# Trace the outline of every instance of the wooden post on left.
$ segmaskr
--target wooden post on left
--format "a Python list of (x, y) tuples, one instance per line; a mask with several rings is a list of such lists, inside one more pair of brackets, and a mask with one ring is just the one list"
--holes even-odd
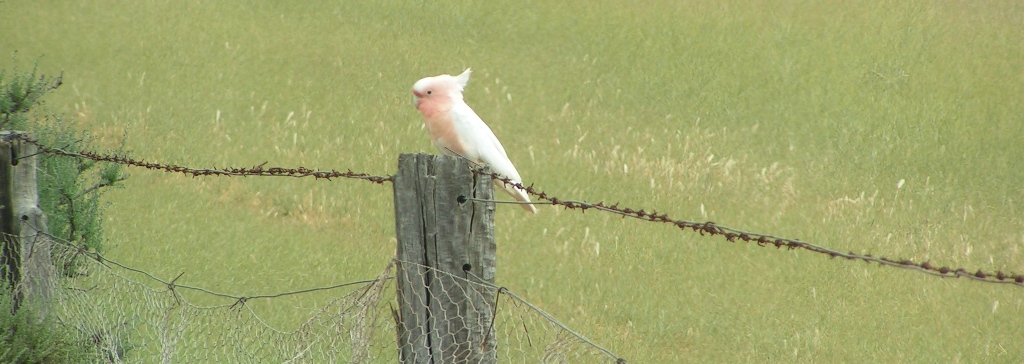
[(38, 190), (36, 177), (37, 163), (37, 147), (21, 139), (32, 137), (22, 132), (12, 131), (1, 131), (0, 136), (0, 244), (0, 267), (5, 283), (12, 288), (15, 309), (19, 308), (24, 299), (46, 301), (52, 296), (55, 273), (51, 255), (50, 239), (46, 225), (46, 217), (38, 206)]

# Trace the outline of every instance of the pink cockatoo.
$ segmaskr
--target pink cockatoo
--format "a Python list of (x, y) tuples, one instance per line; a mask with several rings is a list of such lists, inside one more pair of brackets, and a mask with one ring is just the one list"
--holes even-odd
[[(469, 80), (471, 71), (467, 69), (456, 77), (447, 74), (421, 79), (414, 84), (412, 91), (416, 98), (416, 108), (424, 116), (424, 122), (433, 143), (442, 154), (462, 156), (482, 165), (488, 165), (494, 172), (516, 183), (523, 183), (520, 175), (508, 157), (503, 147), (491, 130), (464, 100), (462, 92)], [(530, 198), (524, 190), (495, 180), (495, 185), (508, 193), (518, 201), (530, 202)], [(534, 213), (538, 212), (532, 204), (522, 204), (523, 209)]]

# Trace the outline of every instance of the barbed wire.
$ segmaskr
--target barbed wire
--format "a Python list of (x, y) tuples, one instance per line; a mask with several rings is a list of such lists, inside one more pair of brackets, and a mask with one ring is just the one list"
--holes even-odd
[(308, 177), (319, 179), (345, 178), (365, 180), (379, 184), (392, 181), (392, 176), (380, 176), (354, 172), (350, 170), (343, 172), (335, 170), (327, 171), (315, 170), (304, 167), (289, 168), (275, 167), (265, 167), (267, 162), (251, 167), (212, 168), (200, 169), (171, 164), (148, 162), (121, 155), (103, 154), (90, 151), (69, 152), (59, 148), (47, 146), (29, 137), (25, 134), (20, 134), (15, 137), (22, 141), (35, 145), (41, 152), (51, 154), (70, 157), (83, 158), (95, 161), (107, 162), (175, 173), (180, 173), (194, 177), (201, 176), (258, 176), (291, 177), (299, 178)]
[[(533, 187), (533, 185), (527, 186), (495, 173), (472, 167), (475, 174), (486, 176), (500, 182), (523, 190), (541, 200), (533, 204), (550, 204), (584, 212), (589, 209), (612, 213), (645, 221), (663, 223), (673, 225), (684, 231), (689, 229), (704, 236), (721, 236), (730, 242), (740, 241), (757, 244), (762, 247), (773, 246), (777, 248), (801, 249), (829, 256), (831, 258), (842, 258), (910, 270), (945, 278), (956, 278), (963, 277), (980, 282), (1000, 284), (1008, 284), (1024, 287), (1024, 275), (1007, 273), (1001, 271), (987, 272), (979, 269), (973, 273), (963, 268), (934, 265), (928, 261), (920, 262), (907, 259), (896, 259), (880, 256), (841, 251), (797, 240), (766, 234), (745, 231), (720, 225), (710, 221), (704, 222), (689, 221), (670, 218), (667, 214), (626, 207), (620, 207), (618, 203), (606, 206), (603, 201), (596, 203), (563, 199), (548, 194)], [(460, 199), (485, 202), (521, 204), (529, 202), (485, 200), (459, 196)], [(479, 165), (471, 161), (471, 165)]]
[[(875, 263), (884, 266), (911, 270), (944, 278), (957, 278), (962, 277), (981, 282), (1013, 285), (1024, 287), (1024, 274), (1007, 273), (1002, 271), (986, 271), (979, 269), (973, 272), (963, 268), (933, 265), (930, 261), (916, 261), (842, 251), (802, 241), (766, 234), (746, 231), (725, 226), (710, 221), (704, 222), (690, 221), (670, 218), (667, 214), (619, 206), (619, 204), (607, 205), (603, 202), (593, 203), (560, 198), (502, 176), (494, 172), (484, 171), (481, 165), (456, 153), (456, 156), (468, 161), (476, 174), (487, 176), (504, 184), (522, 189), (539, 200), (536, 204), (550, 204), (584, 212), (589, 209), (612, 213), (649, 222), (658, 222), (673, 225), (682, 230), (688, 230), (710, 236), (721, 236), (730, 242), (743, 241), (764, 247), (771, 246), (778, 248), (801, 249), (837, 258)], [(346, 178), (361, 179), (380, 184), (393, 181), (393, 176), (379, 176), (356, 172), (322, 171), (312, 170), (304, 167), (290, 168), (271, 167), (264, 168), (265, 163), (249, 168), (197, 169), (177, 165), (145, 162), (124, 156), (102, 154), (90, 151), (70, 152), (47, 146), (20, 133), (18, 139), (35, 145), (44, 153), (122, 164), (194, 176), (258, 176), (313, 177), (317, 179)], [(522, 203), (507, 201), (473, 199), (460, 195), (461, 199), (498, 203)]]

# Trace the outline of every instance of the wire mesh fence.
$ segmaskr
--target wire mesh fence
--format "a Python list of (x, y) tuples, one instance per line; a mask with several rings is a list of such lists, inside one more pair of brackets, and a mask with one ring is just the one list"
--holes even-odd
[[(192, 286), (180, 285), (142, 270), (124, 265), (67, 241), (37, 232), (36, 238), (51, 241), (54, 265), (67, 268), (50, 283), (53, 288), (53, 301), (49, 313), (81, 339), (90, 341), (99, 351), (97, 362), (114, 363), (396, 363), (423, 362), (404, 354), (418, 349), (399, 347), (399, 337), (404, 332), (417, 331), (433, 337), (424, 340), (443, 340), (452, 356), (441, 358), (441, 362), (460, 362), (458, 358), (480, 358), (467, 354), (491, 349), (487, 362), (522, 363), (625, 363), (623, 359), (574, 332), (545, 312), (505, 289), (399, 260), (389, 261), (376, 278), (314, 289), (260, 296), (231, 296)], [(477, 294), (486, 295), (488, 318), (472, 317), (462, 310), (433, 312), (432, 327), (403, 327), (398, 308), (394, 275), (400, 271), (431, 269), (434, 284), (457, 283), (445, 286), (454, 298)], [(272, 299), (313, 293), (328, 293), (331, 298), (326, 304), (316, 309), (295, 329), (276, 328), (250, 306), (254, 299)], [(485, 336), (469, 337), (445, 334), (444, 326), (459, 327), (462, 323)], [(195, 295), (234, 299), (234, 303), (215, 305), (193, 304)], [(491, 343), (489, 348), (473, 344), (481, 342)]]
[[(412, 262), (396, 260), (398, 275), (407, 275), (406, 279), (418, 279), (428, 277), (428, 285), (441, 287), (430, 292), (445, 292), (437, 295), (428, 293), (404, 300), (423, 303), (430, 319), (414, 321), (424, 323), (416, 326), (405, 325), (412, 320), (398, 319), (398, 335), (407, 337), (398, 343), (426, 341), (426, 345), (399, 348), (402, 356), (400, 362), (417, 362), (425, 355), (417, 350), (436, 346), (442, 354), (428, 353), (446, 363), (625, 363), (624, 359), (575, 332), (544, 311), (502, 287), (490, 284), (468, 272), (463, 277)], [(472, 307), (477, 302), (486, 302), (484, 307)], [(447, 305), (451, 301), (459, 301), (454, 305)]]
[(114, 363), (159, 362), (163, 363), (186, 362), (277, 363), (394, 362), (393, 323), (388, 321), (386, 298), (394, 295), (388, 288), (390, 265), (375, 280), (332, 290), (333, 299), (318, 310), (295, 330), (282, 330), (271, 326), (242, 299), (231, 304), (208, 306), (193, 304), (180, 292), (181, 288), (155, 281), (95, 254), (82, 253), (72, 246), (57, 244), (55, 263), (66, 264), (75, 258), (77, 269), (74, 276), (58, 278), (52, 314), (58, 315), (58, 320), (98, 347), (103, 356), (101, 361)]

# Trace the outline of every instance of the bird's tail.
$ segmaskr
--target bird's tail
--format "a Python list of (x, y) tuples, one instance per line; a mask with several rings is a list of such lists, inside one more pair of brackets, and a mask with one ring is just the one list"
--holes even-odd
[[(528, 195), (524, 190), (514, 187), (513, 185), (504, 183), (498, 180), (494, 180), (495, 185), (503, 190), (514, 198), (518, 201), (523, 202), (531, 202), (531, 201)], [(538, 213), (536, 207), (532, 204), (519, 204), (525, 210), (534, 214)]]

